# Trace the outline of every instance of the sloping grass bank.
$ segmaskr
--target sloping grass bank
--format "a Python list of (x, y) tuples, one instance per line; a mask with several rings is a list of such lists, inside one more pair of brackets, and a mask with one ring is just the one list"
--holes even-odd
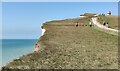
[(98, 20), (102, 25), (104, 22), (108, 22), (108, 27), (111, 28), (120, 30), (119, 27), (120, 27), (118, 21), (118, 16), (108, 16), (110, 15), (106, 16), (100, 15), (98, 16)]
[[(55, 21), (48, 22), (44, 23), (43, 27), (46, 29), (45, 35), (40, 38), (37, 43), (39, 43), (41, 46), (41, 52), (36, 53), (36, 52), (22, 57), (19, 59), (15, 60), (7, 65), (6, 64), (5, 68), (16, 69), (117, 69), (118, 67), (118, 59), (117, 61), (118, 55), (118, 38), (117, 36), (108, 34), (97, 30), (93, 27), (89, 27), (88, 24), (88, 18), (84, 18), (82, 19), (75, 19)], [(77, 22), (82, 26), (75, 27), (76, 22)]]

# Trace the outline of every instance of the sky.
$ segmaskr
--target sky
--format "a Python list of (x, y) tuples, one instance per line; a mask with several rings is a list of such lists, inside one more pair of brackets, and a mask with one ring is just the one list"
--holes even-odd
[(2, 37), (2, 3), (0, 1), (0, 40)]
[(120, 0), (0, 0), (3, 2), (118, 2)]
[(113, 16), (118, 14), (118, 3), (116, 2), (3, 2), (2, 5), (2, 35), (2, 39), (38, 39), (41, 35), (41, 31), (40, 27), (44, 22), (52, 20), (58, 20), (62, 19), (71, 18), (79, 17), (80, 14), (87, 13), (107, 13), (109, 10), (112, 11)]

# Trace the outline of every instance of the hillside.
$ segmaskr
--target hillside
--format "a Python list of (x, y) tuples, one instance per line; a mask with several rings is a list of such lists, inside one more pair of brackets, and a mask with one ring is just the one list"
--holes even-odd
[[(45, 34), (41, 37), (40, 37), (36, 43), (39, 44), (40, 44), (41, 50), (40, 52), (35, 52), (22, 57), (20, 59), (16, 59), (12, 62), (5, 66), (3, 70), (4, 71), (4, 69), (118, 69), (118, 36), (109, 34), (98, 30), (94, 28), (96, 26), (90, 27), (89, 24), (89, 18), (87, 17), (85, 18), (81, 18), (61, 20), (52, 21), (44, 23), (43, 26), (46, 30)], [(76, 25), (77, 22), (79, 25), (78, 27), (74, 26)]]
[(118, 16), (112, 16), (108, 15), (108, 16), (99, 15), (98, 17), (99, 19), (98, 20), (102, 25), (104, 21), (107, 22), (108, 22), (109, 26), (107, 27), (120, 30), (119, 28), (120, 26), (118, 24)]

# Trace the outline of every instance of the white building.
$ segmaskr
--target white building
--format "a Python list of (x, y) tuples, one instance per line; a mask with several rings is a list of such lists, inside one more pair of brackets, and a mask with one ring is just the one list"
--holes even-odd
[(111, 11), (110, 10), (107, 14), (107, 15), (111, 15)]

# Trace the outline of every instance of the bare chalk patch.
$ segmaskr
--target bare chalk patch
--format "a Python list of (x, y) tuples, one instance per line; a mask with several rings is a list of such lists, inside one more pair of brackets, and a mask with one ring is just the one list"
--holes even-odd
[[(40, 44), (38, 43), (35, 44), (35, 49), (34, 50), (35, 52), (39, 52), (41, 47), (40, 48)], [(42, 36), (43, 36), (46, 30), (45, 28), (44, 30), (42, 26)]]
[(42, 29), (42, 36), (43, 36), (46, 30), (44, 29)]

